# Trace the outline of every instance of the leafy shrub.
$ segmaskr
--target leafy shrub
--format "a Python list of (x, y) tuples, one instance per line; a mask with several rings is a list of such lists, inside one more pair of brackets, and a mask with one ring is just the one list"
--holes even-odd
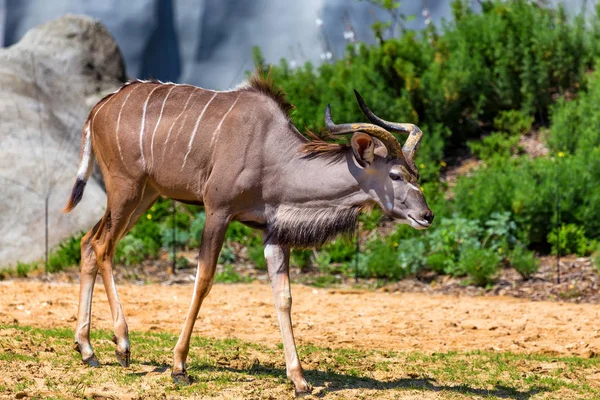
[(379, 238), (375, 238), (367, 242), (365, 250), (359, 257), (359, 275), (363, 277), (369, 277), (382, 278), (396, 280), (407, 276), (407, 272), (397, 267), (397, 253), (394, 248), (389, 246), (385, 241)]
[(258, 270), (263, 270), (263, 271), (267, 269), (267, 265), (266, 260), (264, 256), (264, 248), (260, 245), (253, 245), (248, 248), (248, 258), (254, 265)]
[(466, 218), (487, 221), (494, 212), (510, 212), (517, 226), (517, 238), (525, 245), (547, 246), (549, 234), (555, 226), (557, 219), (557, 205), (561, 224), (573, 224), (583, 227), (588, 237), (593, 238), (600, 236), (600, 210), (597, 206), (600, 201), (600, 187), (594, 183), (600, 181), (600, 149), (594, 149), (587, 155), (578, 155), (553, 158), (518, 159), (480, 169), (468, 177), (459, 178), (455, 187), (453, 207), (455, 211)]
[(151, 250), (154, 243), (150, 240), (145, 241), (132, 235), (126, 235), (119, 243), (115, 252), (115, 262), (127, 265), (132, 265), (139, 264), (147, 257), (153, 254)]
[(536, 258), (534, 253), (525, 249), (525, 248), (521, 246), (517, 246), (509, 253), (508, 259), (512, 267), (526, 280), (531, 278), (539, 269), (539, 260)]
[(600, 145), (600, 111), (597, 106), (600, 102), (600, 71), (596, 71), (589, 77), (588, 81), (587, 90), (579, 92), (578, 98), (571, 100), (562, 98), (551, 108), (552, 116), (552, 125), (547, 140), (549, 147), (556, 152), (574, 153), (579, 152), (587, 153)]
[(356, 250), (356, 244), (354, 239), (348, 236), (342, 236), (337, 238), (333, 241), (323, 246), (320, 253), (327, 253), (331, 263), (341, 263), (350, 261), (354, 258)]
[(300, 268), (301, 271), (305, 272), (309, 268), (312, 263), (312, 251), (307, 249), (292, 249), (290, 257), (290, 261), (291, 265)]
[[(439, 224), (427, 237), (429, 255), (428, 260), (434, 262), (436, 268), (443, 268), (444, 273), (456, 275), (457, 262), (462, 251), (468, 248), (481, 248), (480, 237), (483, 233), (483, 229), (476, 220), (469, 220), (455, 215), (454, 217), (441, 220)], [(438, 256), (430, 257), (434, 254), (441, 254)]]
[(486, 161), (501, 161), (513, 155), (522, 152), (518, 145), (520, 137), (516, 136), (512, 137), (507, 137), (501, 133), (495, 132), (490, 135), (485, 137), (479, 141), (472, 141), (468, 142), (468, 146), (473, 154), (480, 159)]
[(434, 253), (427, 256), (426, 261), (426, 265), (433, 271), (439, 274), (443, 274), (448, 270), (452, 270), (454, 266), (454, 259), (450, 259), (447, 254), (441, 252), (439, 253)]
[(189, 244), (190, 247), (198, 247), (200, 243), (202, 234), (206, 220), (206, 216), (204, 212), (200, 212), (195, 215), (194, 219), (190, 225), (189, 232), (190, 243)]
[(499, 256), (493, 251), (489, 249), (468, 248), (461, 253), (460, 257), (458, 270), (469, 276), (469, 279), (471, 283), (477, 286), (485, 286), (492, 283), (499, 271), (498, 267), (501, 260)]
[(236, 271), (232, 265), (226, 265), (221, 272), (216, 272), (214, 281), (217, 283), (247, 283), (252, 281), (252, 277), (243, 277)]
[(236, 258), (236, 256), (232, 247), (226, 244), (224, 244), (221, 249), (218, 260), (218, 263), (223, 264), (229, 264), (235, 262)]
[(31, 264), (19, 262), (17, 262), (16, 269), (17, 276), (23, 278), (27, 277), (28, 273), (34, 269), (35, 268), (35, 264)]
[(85, 234), (82, 232), (60, 242), (57, 249), (56, 249), (49, 254), (46, 272), (52, 273), (61, 271), (65, 268), (79, 264), (81, 260), (81, 252), (80, 245), (81, 239)]
[(425, 265), (425, 250), (426, 250), (424, 241), (417, 238), (413, 238), (411, 239), (407, 239), (400, 242), (396, 250), (397, 254), (397, 261), (393, 267), (398, 270), (397, 276), (403, 277), (416, 274), (422, 270)]
[(585, 231), (583, 227), (572, 224), (567, 224), (565, 225), (561, 225), (558, 231), (554, 228), (548, 235), (548, 243), (550, 243), (552, 247), (552, 254), (556, 254), (560, 252), (560, 255), (572, 254), (576, 254), (580, 256), (584, 256), (588, 253), (589, 247), (588, 239), (585, 236)]

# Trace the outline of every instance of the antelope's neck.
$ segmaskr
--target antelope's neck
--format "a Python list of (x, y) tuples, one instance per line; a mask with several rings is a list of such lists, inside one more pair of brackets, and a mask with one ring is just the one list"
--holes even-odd
[(278, 189), (281, 205), (290, 206), (297, 208), (309, 209), (362, 207), (370, 201), (370, 197), (360, 188), (360, 180), (362, 176), (362, 170), (356, 163), (350, 150), (337, 154), (330, 154), (308, 155), (301, 152), (301, 147), (306, 142), (298, 141), (295, 146), (291, 146), (289, 151), (282, 152), (278, 169), (279, 173), (273, 177), (274, 183)]

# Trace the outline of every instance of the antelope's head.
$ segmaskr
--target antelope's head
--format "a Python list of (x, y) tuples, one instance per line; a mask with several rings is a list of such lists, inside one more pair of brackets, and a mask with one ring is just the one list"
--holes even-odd
[[(332, 120), (330, 106), (328, 105), (325, 112), (325, 121), (327, 129), (334, 135), (351, 134), (351, 146), (356, 165), (353, 173), (361, 189), (366, 193), (383, 209), (385, 213), (399, 222), (408, 224), (417, 229), (426, 229), (431, 225), (434, 215), (427, 204), (422, 191), (418, 184), (419, 175), (415, 163), (414, 158), (422, 137), (422, 132), (417, 126), (410, 124), (388, 122), (378, 117), (367, 107), (359, 93), (355, 91), (358, 102), (363, 112), (372, 123), (335, 124)], [(408, 134), (408, 138), (402, 147), (390, 132), (392, 131)]]

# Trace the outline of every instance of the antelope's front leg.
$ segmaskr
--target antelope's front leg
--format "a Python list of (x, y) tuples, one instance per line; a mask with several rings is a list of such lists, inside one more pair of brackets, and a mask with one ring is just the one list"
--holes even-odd
[(289, 278), (289, 262), (290, 252), (288, 248), (273, 244), (266, 243), (264, 250), (265, 257), (267, 262), (268, 272), (273, 290), (274, 299), (280, 325), (286, 362), (286, 375), (294, 383), (296, 395), (310, 392), (310, 388), (303, 375), (303, 371), (297, 353), (292, 328), (291, 316), (290, 316), (292, 301)]
[(172, 377), (176, 383), (185, 384), (189, 384), (189, 377), (188, 377), (185, 364), (189, 350), (191, 334), (201, 305), (203, 300), (208, 294), (212, 286), (218, 258), (224, 239), (228, 224), (229, 219), (225, 217), (220, 217), (211, 213), (207, 209), (206, 213), (207, 217), (201, 239), (197, 272), (192, 300), (185, 322), (184, 326), (174, 349), (174, 361), (172, 373)]

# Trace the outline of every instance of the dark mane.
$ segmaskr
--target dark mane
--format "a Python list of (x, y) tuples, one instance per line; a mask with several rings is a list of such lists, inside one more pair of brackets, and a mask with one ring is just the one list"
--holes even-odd
[(269, 74), (266, 75), (258, 71), (251, 75), (245, 86), (239, 90), (255, 91), (266, 95), (275, 101), (278, 106), (285, 115), (289, 117), (290, 114), (294, 107), (291, 103), (289, 103), (285, 97), (285, 94), (281, 88), (276, 88)]
[[(254, 91), (264, 94), (274, 100), (282, 112), (289, 118), (290, 114), (294, 107), (286, 98), (285, 94), (281, 88), (276, 88), (274, 83), (269, 74), (266, 74), (260, 71), (255, 71), (243, 87), (238, 90)], [(345, 144), (325, 141), (324, 139), (307, 130), (305, 136), (309, 141), (302, 146), (301, 151), (309, 157), (316, 156), (334, 156), (342, 154), (349, 146)]]
[(333, 142), (329, 142), (318, 136), (309, 130), (307, 130), (305, 136), (310, 140), (304, 144), (301, 149), (301, 152), (306, 154), (308, 157), (321, 156), (333, 156), (342, 154), (349, 146), (346, 144)]

